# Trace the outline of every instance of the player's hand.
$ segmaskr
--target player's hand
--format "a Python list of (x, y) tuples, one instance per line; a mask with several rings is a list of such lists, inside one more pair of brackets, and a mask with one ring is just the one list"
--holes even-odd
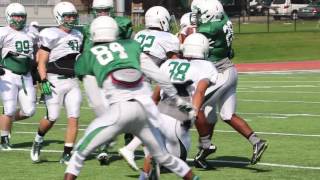
[(41, 79), (40, 86), (41, 90), (44, 95), (52, 95), (52, 88), (50, 87), (55, 87), (53, 84), (46, 79), (42, 80)]

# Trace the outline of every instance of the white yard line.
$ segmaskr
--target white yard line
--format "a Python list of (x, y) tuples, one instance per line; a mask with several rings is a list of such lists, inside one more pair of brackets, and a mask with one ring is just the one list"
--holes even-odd
[[(255, 165), (264, 166), (277, 167), (293, 169), (303, 169), (316, 170), (320, 170), (320, 167), (305, 166), (297, 165), (278, 164), (276, 164), (278, 163), (258, 163)], [(250, 162), (244, 161), (238, 161), (220, 160), (207, 160), (208, 162), (217, 163), (222, 163), (237, 164), (250, 165)], [(1, 151), (4, 152), (21, 151), (26, 152), (30, 152), (30, 149), (18, 148), (14, 148), (10, 151)], [(44, 149), (40, 151), (42, 152), (51, 153), (61, 153), (64, 151), (58, 150), (46, 150)], [(188, 158), (187, 161), (192, 162), (193, 162), (193, 159)], [(112, 156), (120, 156), (117, 154), (112, 154)], [(137, 155), (137, 157), (143, 157), (145, 156), (141, 156)]]
[[(273, 135), (284, 136), (288, 136), (305, 137), (320, 137), (320, 134), (304, 134), (290, 133), (274, 132), (256, 132), (254, 133), (265, 135)], [(225, 133), (237, 133), (236, 131), (230, 130), (214, 130), (214, 132)], [(17, 134), (34, 134), (37, 132), (21, 131), (15, 131), (12, 133)], [(84, 129), (86, 128), (80, 128), (77, 130), (82, 131), (86, 130)], [(191, 131), (195, 131), (197, 130), (193, 128), (189, 130)], [(65, 130), (65, 128), (62, 128), (60, 129)]]
[(240, 99), (239, 97), (238, 101), (251, 102), (257, 102), (272, 103), (297, 103), (312, 104), (320, 104), (320, 102), (316, 101), (288, 101), (272, 100), (263, 100), (247, 99)]
[(252, 91), (240, 90), (236, 92), (247, 93), (275, 93), (279, 94), (277, 93), (293, 94), (320, 94), (320, 92), (318, 91)]

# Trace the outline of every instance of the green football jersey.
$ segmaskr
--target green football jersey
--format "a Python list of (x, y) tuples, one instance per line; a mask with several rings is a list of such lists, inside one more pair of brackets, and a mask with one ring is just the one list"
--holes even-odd
[(210, 42), (215, 42), (209, 46), (211, 46), (209, 53), (209, 58), (207, 58), (211, 61), (218, 61), (227, 57), (229, 57), (229, 52), (230, 54), (232, 44), (233, 34), (232, 24), (227, 15), (224, 15), (224, 18), (220, 21), (210, 22), (202, 24), (199, 25), (197, 29), (198, 32), (203, 34), (204, 35), (208, 38)]
[(118, 40), (113, 42), (96, 45), (90, 48), (85, 50), (81, 55), (77, 61), (75, 65), (75, 72), (77, 76), (94, 75), (96, 78), (99, 86), (102, 87), (103, 82), (109, 73), (117, 69), (132, 68), (140, 70), (140, 58), (141, 48), (139, 43), (133, 40)]
[[(119, 38), (122, 39), (130, 39), (133, 31), (132, 27), (132, 23), (131, 20), (125, 17), (119, 16), (115, 16), (117, 17), (113, 17), (117, 23), (119, 27)], [(84, 40), (83, 47), (85, 51), (85, 49), (89, 49), (92, 47), (92, 43), (90, 39), (90, 25), (88, 24), (83, 27), (82, 32), (84, 36)]]

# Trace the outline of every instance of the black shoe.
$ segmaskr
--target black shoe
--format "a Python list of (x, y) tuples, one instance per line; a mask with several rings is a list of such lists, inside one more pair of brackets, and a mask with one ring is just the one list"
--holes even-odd
[(67, 153), (63, 153), (61, 158), (59, 162), (62, 164), (68, 165), (72, 155)]
[(217, 148), (215, 145), (211, 144), (209, 148), (206, 149), (200, 148), (198, 153), (197, 154), (194, 159), (194, 163), (195, 167), (199, 168), (208, 169), (209, 167), (208, 163), (206, 161), (206, 157), (216, 152)]
[(0, 149), (6, 151), (8, 151), (12, 149), (12, 147), (10, 143), (9, 138), (8, 136), (1, 136), (1, 144)]
[(102, 152), (97, 155), (97, 159), (100, 163), (101, 166), (104, 166), (109, 164), (109, 157), (107, 153), (106, 152)]
[(129, 144), (134, 137), (132, 134), (127, 133), (124, 135), (125, 145)]
[(251, 162), (252, 165), (256, 164), (261, 158), (266, 149), (267, 149), (268, 145), (266, 141), (267, 140), (260, 140), (259, 142), (254, 145), (253, 146), (253, 153), (252, 157)]

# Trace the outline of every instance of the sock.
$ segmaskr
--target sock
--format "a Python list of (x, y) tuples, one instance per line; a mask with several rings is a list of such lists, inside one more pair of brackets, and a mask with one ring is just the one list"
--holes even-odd
[(210, 147), (211, 143), (210, 135), (206, 135), (208, 136), (203, 136), (199, 138), (200, 147), (204, 149), (208, 149)]
[(131, 151), (135, 151), (138, 147), (138, 146), (142, 144), (142, 143), (140, 139), (136, 137), (134, 137), (132, 141), (128, 144), (126, 145), (126, 149)]
[(43, 133), (42, 130), (41, 132), (39, 128), (38, 131), (39, 132), (37, 132), (39, 136), (40, 136), (44, 137), (46, 133)]
[(73, 143), (65, 143), (64, 148), (64, 153), (62, 154), (71, 154), (71, 152), (73, 149)]
[(261, 139), (253, 132), (249, 137), (248, 139), (251, 144), (254, 145), (260, 141)]
[(44, 138), (44, 137), (39, 135), (39, 133), (37, 133), (34, 140), (36, 141), (34, 142), (42, 143)]
[(2, 130), (1, 131), (1, 136), (9, 136), (10, 133), (8, 132), (10, 131)]

